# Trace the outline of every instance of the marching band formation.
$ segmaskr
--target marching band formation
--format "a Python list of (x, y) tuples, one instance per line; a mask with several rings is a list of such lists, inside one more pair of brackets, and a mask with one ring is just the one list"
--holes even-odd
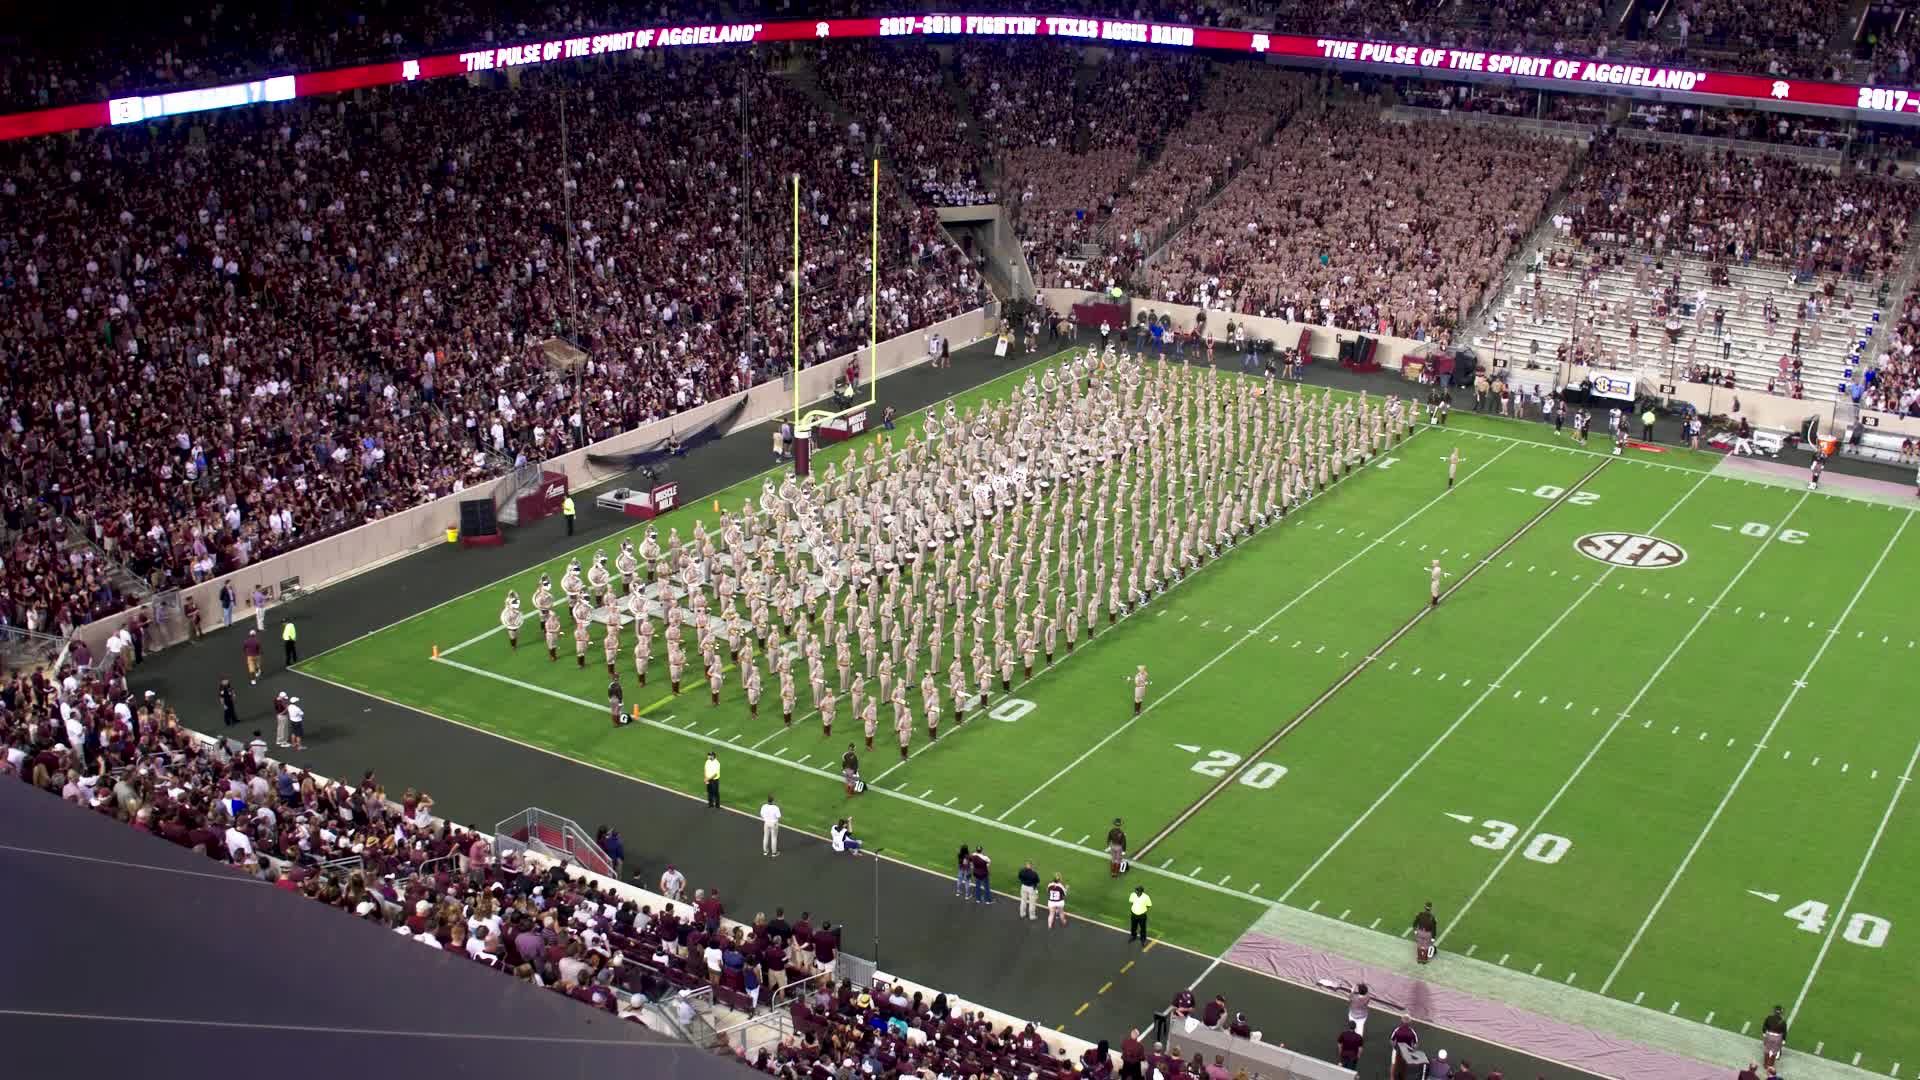
[[(632, 671), (644, 687), (661, 638), (669, 687), (678, 695), (691, 660), (717, 706), (727, 677), (737, 672), (754, 718), (768, 684), (776, 688), (783, 724), (793, 725), (802, 681), (826, 737), (845, 707), (871, 751), (886, 707), (903, 760), (910, 750), (916, 701), (931, 741), (947, 715), (957, 724), (989, 706), (995, 680), (1009, 693), (1017, 666), (1025, 676), (1115, 621), (1257, 529), (1275, 520), (1412, 430), (1413, 410), (1395, 399), (1344, 398), (1125, 355), (1088, 350), (1027, 380), (1010, 399), (928, 413), (919, 437), (895, 447), (882, 436), (815, 478), (766, 479), (759, 497), (722, 516), (716, 536), (696, 521), (690, 540), (649, 527), (639, 545), (627, 539), (611, 562), (600, 550), (584, 573), (575, 559), (555, 586), (543, 573), (530, 601), (551, 661), (559, 661), (563, 610), (571, 619), (576, 663), (585, 669), (596, 622), (608, 675), (611, 722), (625, 723), (620, 663), (624, 627), (633, 626)], [(499, 618), (513, 649), (528, 615), (511, 590)], [(1136, 712), (1144, 701), (1148, 676), (1144, 665), (1131, 677)]]

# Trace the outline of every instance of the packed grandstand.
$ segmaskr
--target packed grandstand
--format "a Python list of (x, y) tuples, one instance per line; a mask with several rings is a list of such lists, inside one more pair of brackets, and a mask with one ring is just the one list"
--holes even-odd
[[(1500, 364), (1630, 368), (1760, 395), (1846, 400), (1868, 413), (1920, 415), (1920, 293), (1913, 292), (1913, 145), (1899, 126), (1674, 98), (1661, 102), (1298, 66), (1191, 51), (1082, 47), (1066, 41), (858, 41), (717, 47), (397, 85), (0, 142), (0, 639), (55, 640), (56, 652), (0, 653), (0, 772), (386, 929), (626, 1018), (673, 1024), (654, 1004), (697, 988), (744, 1018), (773, 1007), (791, 1017), (788, 1038), (740, 1051), (743, 1062), (778, 1076), (832, 1076), (841, 1057), (886, 1075), (1217, 1076), (1206, 1062), (1117, 1030), (1094, 1050), (932, 995), (835, 977), (831, 926), (725, 909), (705, 894), (664, 897), (492, 848), (491, 835), (448, 825), (400, 774), (335, 784), (271, 757), (263, 740), (204, 738), (214, 712), (142, 694), (133, 657), (221, 624), (213, 604), (192, 604), (164, 640), (154, 632), (157, 598), (220, 584), (253, 564), (816, 366), (854, 364), (869, 339), (911, 336), (971, 310), (1034, 299), (1051, 338), (1072, 306), (1033, 290), (1113, 291), (1214, 314), (1193, 335), (1229, 341), (1247, 316), (1411, 340), (1434, 352), (1475, 347)], [(1761, 76), (1911, 86), (1920, 6), (1756, 0), (1153, 4), (1112, 14), (1167, 22), (1677, 65)], [(452, 9), (397, 2), (345, 19), (324, 5), (215, 6), (136, 32), (29, 25), (0, 65), (0, 111), (19, 112), (674, 20), (741, 21), (737, 9), (496, 1)], [(785, 20), (880, 14), (864, 5), (787, 0), (754, 17)], [(962, 226), (967, 209), (992, 208), (1013, 233), (1004, 250)], [(89, 625), (117, 634), (111, 656), (85, 641)], [(586, 354), (577, 365), (555, 362), (556, 341)]]

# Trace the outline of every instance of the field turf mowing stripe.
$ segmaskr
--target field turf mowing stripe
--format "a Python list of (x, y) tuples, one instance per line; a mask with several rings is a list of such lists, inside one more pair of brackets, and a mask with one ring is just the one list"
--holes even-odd
[[(1428, 601), (1426, 564), (1434, 554), (1462, 572), (1534, 514), (1546, 497), (1534, 492), (1542, 480), (1571, 485), (1592, 467), (1594, 459), (1554, 453), (1547, 447), (1519, 447), (1328, 588), (1323, 589), (1148, 724), (1138, 725), (1028, 808), (1046, 820), (1086, 821), (1103, 831), (1117, 813), (1141, 827), (1142, 840), (1212, 787), (1216, 779), (1270, 737), (1273, 731)], [(1429, 634), (1431, 618), (1279, 747), (1284, 751), (1303, 742), (1329, 751), (1333, 759), (1289, 750), (1294, 758), (1251, 765), (1239, 781), (1155, 850), (1153, 862), (1173, 854), (1175, 866), (1226, 864), (1236, 875), (1279, 887), (1297, 868), (1272, 853), (1304, 832), (1298, 818), (1339, 811), (1352, 783), (1321, 784), (1342, 771), (1324, 766), (1348, 753), (1375, 718), (1355, 716), (1351, 701), (1360, 688), (1383, 681), (1406, 683), (1421, 661), (1408, 654), (1408, 642)], [(1363, 490), (1370, 498), (1396, 498), (1399, 513), (1445, 486), (1444, 456), (1436, 453), (1425, 466), (1409, 458)], [(1492, 568), (1441, 609), (1444, 618), (1458, 619), (1481, 604)], [(1060, 726), (1083, 732), (1069, 753), (1076, 753), (1110, 726), (1098, 716), (1068, 716)], [(1581, 529), (1587, 511), (1550, 516), (1522, 545), (1537, 546), (1542, 533)], [(1013, 766), (1026, 745), (1003, 739), (1003, 758), (976, 761), (974, 772)], [(1266, 574), (1285, 574), (1286, 560), (1316, 557), (1311, 546), (1276, 549)], [(1261, 584), (1236, 567), (1218, 583), (1229, 595), (1255, 591)], [(1144, 655), (1171, 645), (1163, 635), (1130, 643)], [(1285, 829), (1247, 829), (1277, 814), (1288, 823)], [(1036, 739), (1034, 750), (1056, 762), (1067, 756)], [(1377, 512), (1370, 515), (1367, 535), (1392, 523)], [(1307, 539), (1330, 535), (1338, 522), (1331, 517)], [(1297, 860), (1302, 865), (1326, 843), (1318, 839)], [(1348, 809), (1325, 833), (1329, 837), (1352, 816)], [(1618, 482), (1622, 487), (1643, 478), (1627, 473)], [(1572, 590), (1564, 574), (1551, 588)], [(1336, 709), (1348, 724), (1326, 722)], [(1501, 568), (1519, 556), (1517, 548), (1499, 562)], [(1610, 467), (1600, 478), (1622, 476)]]
[[(1805, 502), (1810, 493), (1806, 493), (1791, 507), (1710, 603), (1703, 607), (1685, 633), (1645, 680), (1634, 695), (1541, 809), (1508, 844), (1506, 850), (1485, 878), (1451, 916), (1451, 926), (1440, 936), (1441, 941), (1458, 928), (1486, 890), (1533, 837), (1542, 823), (1630, 716), (1634, 714), (1645, 697), (1721, 604), (1731, 593)], [(1654, 535), (1709, 478), (1704, 476), (1647, 531)], [(1594, 586), (1602, 585), (1615, 568), (1610, 565)]]
[[(1495, 693), (1504, 691), (1515, 673), (1578, 609), (1604, 585), (1613, 568), (1610, 563), (1608, 569), (1601, 572), (1536, 636), (1521, 651), (1466, 707), (1387, 787), (1293, 882), (1278, 898), (1286, 903), (1394, 794), (1400, 790)], [(1684, 502), (1700, 486), (1696, 482), (1679, 501)]]
[[(1208, 791), (1182, 811), (1140, 848), (1133, 858), (1139, 860), (1207, 805), (1232, 783), (1240, 779), (1248, 767), (1264, 758), (1279, 742), (1343, 689), (1437, 607), (1429, 606), (1420, 609), (1316, 698), (1279, 728), (1255, 751), (1239, 764), (1227, 770)], [(1460, 589), (1529, 533), (1536, 526), (1605, 468), (1611, 459), (1602, 459), (1599, 463), (1540, 510), (1443, 593), (1442, 601)], [(1507, 452), (1503, 451), (1480, 468), (1485, 469)]]
[[(1806, 668), (1790, 688), (1778, 710), (1679, 864), (1602, 984), (1602, 994), (1610, 989), (1691, 864), (1795, 700), (1810, 674), (1836, 638), (1837, 634), (1825, 634), (1822, 638)], [(1905, 516), (1852, 596), (1835, 624), (1843, 624), (1863, 596), (1912, 519), (1911, 511)]]
[(1920, 765), (1920, 744), (1916, 744), (1915, 750), (1909, 758), (1904, 773), (1895, 781), (1893, 793), (1862, 858), (1858, 868), (1841, 902), (1832, 914), (1831, 924), (1825, 935), (1811, 968), (1786, 1014), (1790, 1025), (1796, 1020), (1827, 958), (1835, 937), (1853, 914), (1855, 898), (1880, 845), (1904, 792), (1911, 782), (1913, 770)]
[[(1156, 709), (1251, 639), (1263, 633), (1277, 620), (1317, 591), (1329, 581), (1378, 547), (1445, 498), (1452, 489), (1448, 489), (1421, 506), (1387, 531), (1376, 536), (1365, 546), (1309, 585), (1188, 674), (1164, 694), (1158, 695), (1137, 714), (1128, 719), (999, 815), (1001, 821), (1073, 771), (1148, 714)], [(1508, 446), (1468, 474), (1462, 486), (1496, 462), (1514, 447)], [(1141, 850), (1141, 855), (1170, 830), (1164, 831)], [(1404, 447), (1421, 433), (1417, 431), (1400, 445)]]

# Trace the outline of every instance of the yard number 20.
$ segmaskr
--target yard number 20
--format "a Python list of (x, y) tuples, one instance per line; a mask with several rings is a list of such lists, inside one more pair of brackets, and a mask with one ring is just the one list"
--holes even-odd
[[(1258, 790), (1270, 789), (1287, 774), (1287, 767), (1271, 762), (1256, 762), (1239, 776), (1239, 783)], [(1243, 760), (1242, 755), (1229, 751), (1215, 750), (1207, 753), (1206, 757), (1192, 765), (1192, 771), (1216, 779), (1224, 777)]]

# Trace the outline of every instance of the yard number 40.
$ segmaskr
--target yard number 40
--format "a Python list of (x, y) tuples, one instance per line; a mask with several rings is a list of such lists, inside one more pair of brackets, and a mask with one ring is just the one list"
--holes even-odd
[[(1891, 925), (1887, 919), (1861, 912), (1852, 912), (1840, 936), (1847, 942), (1870, 948), (1883, 947), (1890, 933)], [(1795, 922), (1800, 929), (1806, 932), (1819, 934), (1827, 927), (1830, 909), (1828, 904), (1808, 899), (1782, 913)]]

